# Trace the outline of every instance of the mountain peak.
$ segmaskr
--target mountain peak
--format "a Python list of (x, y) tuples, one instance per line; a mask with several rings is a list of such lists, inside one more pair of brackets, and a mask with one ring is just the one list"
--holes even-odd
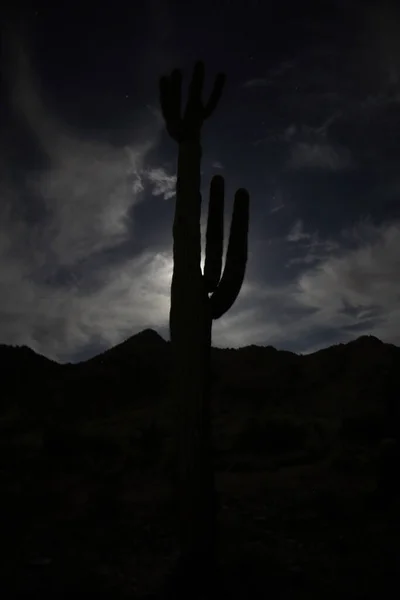
[(167, 343), (161, 335), (151, 328), (147, 328), (131, 336), (114, 348), (120, 347), (127, 348), (157, 348), (164, 347)]
[(142, 343), (151, 344), (155, 344), (165, 343), (165, 340), (154, 330), (150, 328), (147, 328), (131, 337), (130, 339)]
[(384, 343), (378, 338), (372, 335), (363, 335), (352, 341), (354, 342), (352, 343), (363, 344), (369, 344), (380, 345)]

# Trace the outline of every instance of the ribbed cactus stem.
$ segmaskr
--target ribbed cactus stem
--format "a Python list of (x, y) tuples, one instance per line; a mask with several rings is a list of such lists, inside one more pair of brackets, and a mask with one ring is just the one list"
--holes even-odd
[[(225, 267), (221, 279), (223, 243), (224, 180), (221, 176), (214, 177), (211, 183), (206, 239), (204, 275), (201, 270), (201, 247), (200, 224), (201, 211), (200, 178), (201, 149), (200, 140), (201, 127), (217, 106), (225, 79), (223, 74), (218, 75), (208, 102), (203, 104), (201, 96), (204, 80), (204, 65), (197, 62), (191, 81), (186, 109), (181, 116), (181, 92), (182, 76), (178, 70), (160, 80), (160, 102), (168, 133), (179, 145), (175, 213), (173, 228), (173, 272), (171, 288), (170, 333), (173, 360), (172, 399), (175, 410), (175, 493), (181, 556), (177, 570), (198, 588), (211, 576), (215, 563), (217, 506), (213, 467), (210, 394), (210, 365), (212, 320), (218, 318), (227, 311), (236, 299), (243, 281), (247, 259), (247, 245), (249, 210), (249, 196), (245, 190), (238, 190), (235, 199)], [(196, 598), (192, 588), (188, 597)]]

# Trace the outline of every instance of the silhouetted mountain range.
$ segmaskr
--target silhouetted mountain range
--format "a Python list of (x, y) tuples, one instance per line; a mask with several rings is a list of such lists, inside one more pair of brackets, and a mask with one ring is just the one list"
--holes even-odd
[[(256, 411), (265, 406), (301, 414), (313, 414), (342, 419), (353, 415), (374, 414), (385, 421), (391, 427), (397, 426), (397, 395), (399, 387), (400, 347), (382, 342), (374, 336), (362, 336), (348, 343), (335, 345), (308, 355), (298, 355), (292, 352), (252, 345), (236, 349), (212, 348), (212, 364), (214, 388), (214, 405), (217, 411), (229, 411), (230, 407), (240, 405), (251, 411)], [(31, 415), (55, 411), (65, 413), (80, 411), (88, 416), (105, 411), (108, 415), (115, 407), (132, 405), (136, 407), (168, 396), (170, 365), (170, 344), (152, 329), (146, 329), (91, 359), (75, 364), (58, 364), (25, 347), (0, 346), (0, 362), (3, 374), (3, 391), (1, 404), (5, 407), (14, 401)]]
[[(238, 349), (212, 349), (214, 464), (221, 504), (220, 520), (227, 549), (257, 542), (252, 564), (263, 551), (262, 570), (270, 563), (270, 546), (283, 548), (284, 564), (297, 565), (313, 579), (324, 565), (341, 564), (340, 581), (344, 590), (348, 572), (375, 572), (378, 565), (384, 581), (389, 543), (393, 556), (397, 556), (398, 536), (393, 523), (398, 514), (398, 444), (383, 438), (398, 438), (398, 415), (400, 348), (366, 335), (349, 343), (336, 345), (305, 356), (268, 347), (249, 346)], [(164, 557), (173, 553), (171, 522), (174, 509), (169, 490), (173, 472), (173, 407), (168, 391), (171, 360), (170, 344), (152, 330), (145, 330), (103, 353), (81, 363), (60, 365), (25, 347), (0, 346), (2, 381), (0, 400), (0, 475), (3, 548), (0, 578), (11, 589), (31, 590), (31, 564), (21, 563), (21, 554), (53, 560), (35, 576), (45, 590), (51, 577), (62, 588), (75, 570), (79, 579), (89, 552), (100, 573), (107, 556), (131, 556), (127, 572), (150, 579), (156, 575), (144, 575), (133, 557), (148, 551), (148, 564), (165, 566)], [(60, 580), (59, 563), (67, 574)], [(298, 552), (291, 542), (299, 537)], [(282, 586), (291, 570), (282, 575)], [(331, 585), (327, 578), (323, 590)], [(163, 549), (167, 538), (169, 551)]]

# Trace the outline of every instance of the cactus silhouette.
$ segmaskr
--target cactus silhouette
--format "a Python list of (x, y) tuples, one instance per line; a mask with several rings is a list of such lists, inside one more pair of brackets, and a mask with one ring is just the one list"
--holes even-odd
[(197, 586), (206, 582), (215, 567), (216, 553), (216, 527), (217, 505), (213, 469), (210, 396), (211, 392), (210, 369), (212, 321), (219, 318), (232, 306), (238, 295), (244, 279), (247, 257), (249, 214), (249, 193), (243, 189), (236, 191), (225, 266), (222, 275), (224, 196), (224, 178), (216, 175), (211, 181), (207, 224), (204, 275), (201, 269), (201, 240), (200, 227), (201, 209), (200, 176), (201, 150), (200, 138), (203, 121), (212, 115), (220, 99), (225, 79), (223, 73), (217, 76), (209, 101), (204, 105), (202, 101), (202, 91), (204, 79), (204, 65), (200, 62), (195, 65), (185, 111), (181, 117), (181, 98), (182, 76), (180, 70), (174, 70), (171, 75), (160, 79), (160, 98), (162, 111), (168, 133), (178, 144), (178, 157), (175, 214), (173, 226), (173, 272), (171, 288), (170, 335), (173, 360), (172, 392), (176, 418), (174, 465), (176, 504), (180, 550), (180, 573)]

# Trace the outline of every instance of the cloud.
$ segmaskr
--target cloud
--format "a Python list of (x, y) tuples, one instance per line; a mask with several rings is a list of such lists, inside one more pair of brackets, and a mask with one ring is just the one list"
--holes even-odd
[[(362, 221), (354, 228), (341, 231), (340, 240), (320, 240), (320, 254), (318, 260), (288, 282), (275, 286), (269, 286), (259, 281), (247, 281), (235, 305), (227, 315), (215, 323), (213, 341), (217, 345), (234, 347), (251, 343), (275, 346), (304, 353), (313, 352), (330, 344), (348, 341), (364, 333), (372, 334), (389, 343), (400, 344), (400, 284), (398, 276), (400, 268), (400, 221), (375, 225)], [(295, 231), (302, 233), (302, 226), (297, 225)], [(299, 235), (300, 240), (307, 239)], [(330, 246), (331, 252), (325, 252)]]
[(321, 240), (317, 231), (310, 233), (304, 231), (303, 221), (300, 218), (294, 225), (285, 239), (289, 244), (296, 244), (297, 252), (300, 247), (303, 252), (288, 261), (285, 265), (286, 268), (296, 265), (307, 265), (324, 260), (333, 253), (340, 250), (340, 245), (337, 241), (328, 239)]
[(286, 143), (293, 143), (294, 147), (304, 145), (311, 148), (317, 145), (323, 148), (329, 146), (327, 139), (328, 129), (334, 124), (343, 116), (343, 110), (337, 110), (324, 119), (324, 120), (319, 126), (312, 126), (305, 124), (297, 124), (293, 123), (284, 127), (281, 131), (276, 131), (274, 126), (269, 134), (253, 142), (254, 146), (264, 143), (275, 142)]
[(335, 171), (346, 169), (352, 166), (352, 160), (349, 151), (343, 148), (336, 148), (327, 143), (316, 143), (299, 142), (294, 144), (291, 150), (291, 155), (287, 166), (292, 169), (321, 169)]
[(87, 256), (115, 246), (126, 240), (129, 235), (129, 210), (142, 199), (141, 193), (144, 189), (141, 172), (145, 157), (151, 145), (117, 149), (101, 143), (83, 142), (70, 138), (63, 146), (63, 152), (59, 160), (52, 158), (51, 165), (32, 184), (32, 188), (42, 199), (47, 210), (49, 223), (45, 231), (45, 242), (50, 245), (58, 262), (65, 265), (72, 265)]
[(175, 196), (176, 175), (168, 175), (164, 168), (159, 167), (157, 168), (150, 168), (145, 171), (145, 175), (152, 186), (152, 193), (155, 197), (160, 195), (167, 200)]
[(268, 71), (267, 77), (263, 77), (255, 78), (248, 80), (243, 84), (243, 87), (264, 87), (274, 85), (276, 82), (282, 75), (286, 75), (287, 71), (292, 70), (296, 64), (294, 60), (290, 61), (286, 60), (281, 62), (275, 67)]
[(400, 20), (400, 15), (398, 7), (396, 3), (383, 2), (378, 5), (370, 6), (367, 11), (367, 29), (369, 36), (368, 42), (375, 56), (384, 79), (384, 82), (391, 86), (400, 84), (400, 45), (398, 35)]
[(324, 120), (322, 124), (314, 127), (311, 127), (307, 125), (303, 125), (302, 130), (304, 135), (310, 136), (311, 135), (317, 139), (324, 138), (326, 139), (329, 128), (339, 119), (343, 116), (343, 110), (337, 110), (332, 114), (331, 114)]
[[(57, 360), (71, 360), (74, 354), (94, 341), (108, 347), (145, 326), (163, 326), (168, 323), (169, 291), (172, 262), (168, 253), (146, 251), (133, 257), (120, 249), (129, 242), (132, 246), (134, 229), (134, 208), (146, 199), (146, 190), (165, 198), (172, 197), (175, 178), (161, 168), (147, 166), (148, 154), (159, 141), (160, 123), (146, 125), (147, 138), (138, 130), (132, 134), (132, 142), (120, 148), (104, 141), (84, 138), (59, 120), (44, 102), (26, 50), (15, 36), (9, 40), (5, 70), (8, 76), (11, 109), (29, 133), (45, 159), (40, 168), (21, 171), (23, 177), (16, 182), (10, 175), (10, 165), (5, 158), (0, 165), (3, 176), (0, 183), (1, 202), (0, 211), (0, 330), (2, 343), (27, 344), (37, 351)], [(27, 216), (27, 206), (35, 201), (39, 208), (31, 217)], [(111, 261), (111, 252), (119, 250), (119, 259)]]
[(303, 222), (302, 220), (298, 220), (294, 225), (292, 229), (287, 236), (286, 239), (289, 242), (297, 242), (304, 239), (310, 239), (311, 235), (303, 231)]
[(147, 326), (162, 327), (168, 323), (170, 286), (172, 271), (172, 257), (167, 253), (155, 253), (147, 252), (138, 257), (126, 259), (116, 266), (99, 268), (90, 287), (77, 281), (65, 287), (46, 285), (43, 281), (35, 282), (28, 277), (20, 277), (24, 271), (23, 264), (16, 260), (8, 264), (8, 278), (4, 279), (4, 269), (1, 270), (1, 284), (0, 327), (3, 343), (27, 344), (36, 351), (54, 359), (62, 361), (72, 360), (77, 351), (83, 349), (95, 340), (98, 345), (107, 348)]
[(224, 169), (223, 165), (218, 161), (214, 161), (212, 164), (212, 167), (216, 169)]
[(285, 206), (284, 204), (280, 204), (275, 206), (270, 209), (270, 214), (273, 214), (278, 212), (284, 208)]
[(144, 168), (144, 160), (157, 141), (159, 129), (155, 127), (152, 139), (141, 139), (138, 131), (138, 141), (122, 148), (113, 146), (103, 141), (94, 141), (83, 138), (56, 119), (44, 104), (28, 55), (20, 40), (15, 37), (10, 40), (10, 63), (15, 69), (9, 69), (12, 106), (24, 120), (47, 159), (47, 166), (26, 181), (26, 186), (30, 192), (40, 198), (47, 215), (48, 225), (40, 232), (41, 244), (51, 248), (51, 253), (59, 264), (72, 265), (87, 256), (115, 246), (126, 240), (129, 235), (129, 218), (132, 207), (143, 199), (142, 192), (144, 188), (143, 177), (147, 173)]
[(266, 78), (255, 78), (245, 82), (242, 87), (263, 87), (268, 86), (269, 82), (270, 81)]
[(299, 282), (299, 297), (309, 305), (328, 306), (341, 306), (343, 297), (350, 303), (365, 307), (371, 304), (393, 309), (397, 305), (400, 292), (400, 284), (398, 284), (398, 274), (400, 266), (399, 250), (400, 246), (400, 222), (376, 227), (376, 239), (362, 244), (356, 248), (337, 256), (332, 256), (314, 270), (301, 276)]

